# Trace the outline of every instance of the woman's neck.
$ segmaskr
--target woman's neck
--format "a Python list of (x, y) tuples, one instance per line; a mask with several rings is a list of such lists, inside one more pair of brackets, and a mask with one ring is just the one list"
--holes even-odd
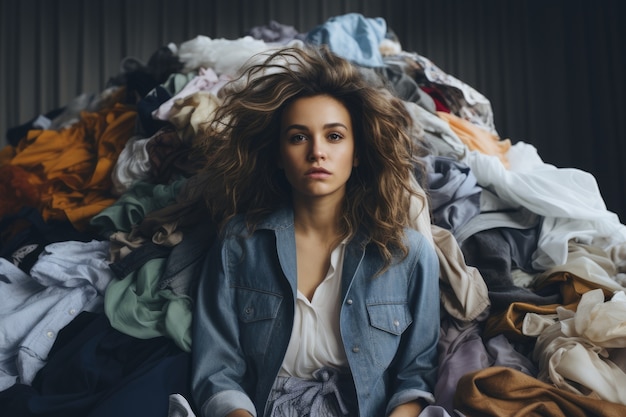
[(337, 202), (325, 200), (298, 200), (293, 202), (294, 212), (294, 224), (296, 233), (311, 236), (317, 236), (324, 241), (333, 241), (340, 238), (341, 232), (340, 222), (342, 205), (341, 202)]

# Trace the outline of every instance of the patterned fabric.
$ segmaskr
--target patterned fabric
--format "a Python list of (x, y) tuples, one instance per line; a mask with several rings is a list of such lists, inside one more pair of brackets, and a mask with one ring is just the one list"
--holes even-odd
[(312, 381), (294, 377), (278, 377), (275, 381), (268, 401), (269, 417), (335, 417), (353, 415), (342, 394), (342, 378), (336, 369), (324, 367), (314, 372)]

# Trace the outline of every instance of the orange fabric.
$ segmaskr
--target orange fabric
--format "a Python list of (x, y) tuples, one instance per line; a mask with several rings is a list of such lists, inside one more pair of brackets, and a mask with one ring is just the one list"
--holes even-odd
[(626, 406), (621, 404), (613, 403), (599, 399), (575, 394), (555, 387), (512, 368), (500, 367), (490, 367), (466, 374), (460, 379), (455, 393), (454, 402), (456, 408), (468, 417), (491, 417), (587, 417), (591, 416), (614, 417), (626, 417)]
[(441, 112), (437, 112), (437, 115), (448, 122), (452, 130), (467, 147), (471, 150), (475, 150), (488, 155), (497, 156), (501, 161), (505, 167), (509, 168), (509, 162), (506, 155), (512, 145), (509, 139), (500, 140), (498, 136), (481, 127), (474, 124), (452, 113)]
[(84, 229), (91, 218), (105, 208), (114, 203), (117, 199), (111, 192), (112, 183), (110, 176), (116, 160), (133, 133), (136, 120), (136, 111), (129, 106), (117, 103), (96, 112), (83, 112), (79, 121), (67, 128), (59, 131), (53, 130), (31, 130), (16, 148), (16, 154), (10, 161), (11, 165), (18, 166), (37, 176), (41, 182), (41, 196), (38, 206), (44, 219), (67, 219), (79, 230)]
[(8, 145), (6, 146), (0, 150), (0, 167), (8, 164), (10, 161), (15, 155), (15, 149), (12, 145)]
[(0, 218), (9, 215), (17, 213), (22, 207), (37, 207), (40, 197), (40, 189), (42, 182), (39, 177), (29, 172), (18, 166), (5, 165), (0, 167)]

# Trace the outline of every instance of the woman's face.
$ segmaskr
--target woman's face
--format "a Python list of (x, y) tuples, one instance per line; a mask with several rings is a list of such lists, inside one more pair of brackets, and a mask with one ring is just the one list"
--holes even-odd
[(285, 108), (281, 121), (279, 166), (283, 169), (288, 180), (292, 187), (294, 198), (310, 199), (323, 198), (333, 198), (339, 201), (345, 196), (347, 182), (353, 169), (358, 163), (355, 153), (355, 144), (351, 118), (347, 109), (342, 103), (326, 94), (298, 99)]

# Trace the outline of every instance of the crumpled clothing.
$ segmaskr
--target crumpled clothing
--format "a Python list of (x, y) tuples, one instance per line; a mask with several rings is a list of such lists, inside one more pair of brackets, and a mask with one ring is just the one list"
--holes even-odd
[[(626, 346), (626, 330), (623, 325), (626, 320), (626, 296), (623, 291), (616, 292), (609, 301), (604, 302), (605, 296), (602, 289), (594, 289), (583, 294), (575, 312), (561, 307), (557, 308), (552, 324), (543, 328), (538, 337), (533, 353), (533, 359), (539, 364), (540, 372), (538, 378), (567, 391), (626, 405), (626, 393), (623, 389), (626, 383), (626, 372), (611, 360), (611, 348), (622, 348)], [(544, 325), (547, 319), (529, 315), (528, 321), (541, 320)]]
[(477, 268), (467, 265), (463, 254), (454, 236), (447, 230), (432, 224), (431, 228), (434, 245), (440, 264), (440, 294), (442, 305), (450, 315), (462, 321), (470, 321), (486, 315), (491, 305), (488, 295), (488, 288), (482, 276)]
[(626, 241), (626, 226), (621, 224), (617, 215), (607, 210), (595, 178), (589, 173), (573, 168), (559, 168), (543, 162), (532, 145), (517, 141), (507, 153), (510, 166), (508, 170), (498, 158), (475, 151), (468, 152), (464, 161), (470, 168), (476, 177), (479, 185), (492, 190), (503, 200), (515, 207), (523, 207), (537, 214), (545, 217), (541, 229), (537, 250), (533, 255), (533, 267), (540, 271), (566, 263), (569, 240), (575, 240), (607, 249), (611, 246)]
[(59, 331), (69, 323), (83, 310), (90, 310), (101, 306), (102, 296), (108, 284), (114, 277), (107, 264), (108, 242), (80, 242), (68, 241), (48, 245), (31, 270), (30, 276), (4, 258), (0, 258), (0, 332), (2, 339), (0, 346), (0, 390), (6, 389), (18, 382), (29, 385), (33, 382), (36, 374), (44, 365)]
[(476, 179), (468, 167), (463, 163), (450, 158), (429, 155), (423, 158), (427, 168), (428, 189), (432, 208), (432, 223), (451, 231), (454, 235), (456, 230), (480, 213), (480, 198), (482, 189), (476, 184)]
[(252, 56), (262, 52), (267, 51), (270, 47), (266, 42), (247, 36), (233, 40), (221, 38), (216, 40), (203, 35), (199, 36), (184, 42), (178, 47), (178, 58), (184, 65), (182, 72), (188, 72), (196, 70), (200, 68), (211, 68), (219, 75), (235, 75), (239, 70)]
[(590, 397), (578, 395), (558, 388), (511, 368), (494, 366), (466, 374), (460, 379), (455, 396), (455, 404), (459, 411), (470, 416), (495, 417), (507, 416), (512, 417), (586, 417), (590, 416), (619, 417), (626, 415), (626, 406)]
[(253, 38), (262, 40), (266, 42), (271, 42), (283, 44), (288, 42), (301, 35), (293, 26), (282, 24), (274, 20), (270, 20), (269, 25), (255, 26), (249, 29), (246, 34), (253, 37)]
[(495, 126), (493, 110), (490, 101), (483, 94), (459, 79), (445, 72), (429, 59), (414, 52), (402, 51), (400, 56), (408, 61), (414, 71), (426, 78), (429, 81), (427, 85), (433, 87), (438, 92), (444, 96), (443, 99), (449, 107), (452, 107), (453, 113), (461, 118), (470, 122), (474, 125), (482, 127), (493, 134), (499, 136)]
[(501, 140), (497, 135), (454, 114), (438, 111), (437, 115), (441, 118), (449, 123), (451, 128), (470, 151), (478, 151), (484, 154), (498, 157), (505, 168), (509, 168), (509, 163), (507, 153), (512, 145), (511, 141), (508, 139)]
[(372, 18), (367, 18), (358, 13), (350, 13), (332, 17), (322, 24), (309, 31), (304, 42), (316, 45), (328, 45), (331, 50), (338, 55), (356, 64), (368, 67), (381, 67), (385, 65), (379, 46), (387, 33), (387, 25), (385, 19), (380, 17)]
[(337, 371), (331, 368), (320, 368), (313, 373), (314, 380), (307, 380), (295, 377), (278, 377), (275, 382), (270, 395), (271, 409), (270, 416), (275, 417), (317, 417), (344, 416), (349, 415), (349, 410), (340, 393), (339, 376)]
[(468, 148), (452, 130), (447, 122), (439, 117), (435, 114), (425, 109), (417, 103), (404, 102), (405, 106), (409, 112), (415, 124), (420, 125), (423, 131), (425, 139), (434, 155), (448, 157), (459, 160), (464, 158)]
[(147, 144), (151, 138), (135, 137), (126, 143), (124, 148), (121, 152), (113, 168), (111, 178), (113, 185), (113, 192), (117, 195), (121, 195), (130, 189), (135, 182), (140, 181), (149, 181), (151, 170), (150, 161), (147, 149)]
[(222, 101), (215, 94), (205, 91), (199, 91), (186, 97), (175, 100), (168, 117), (169, 122), (176, 128), (181, 139), (186, 143), (193, 143), (197, 134), (214, 119), (214, 114)]
[(152, 114), (154, 118), (167, 121), (171, 110), (176, 101), (176, 100), (183, 99), (199, 91), (205, 91), (217, 95), (220, 90), (227, 82), (231, 80), (231, 77), (227, 75), (218, 76), (211, 68), (200, 68), (197, 75), (193, 78), (169, 99), (160, 105), (158, 109), (154, 110)]
[(115, 162), (131, 135), (135, 126), (136, 112), (126, 105), (116, 104), (113, 107), (90, 113), (82, 112), (80, 121), (61, 131), (49, 130), (31, 130), (19, 144), (9, 164), (21, 167), (28, 171), (37, 173), (42, 183), (40, 200), (37, 205), (45, 220), (68, 220), (79, 230), (85, 229), (90, 218), (115, 201), (115, 196), (111, 193), (112, 184), (110, 176)]

